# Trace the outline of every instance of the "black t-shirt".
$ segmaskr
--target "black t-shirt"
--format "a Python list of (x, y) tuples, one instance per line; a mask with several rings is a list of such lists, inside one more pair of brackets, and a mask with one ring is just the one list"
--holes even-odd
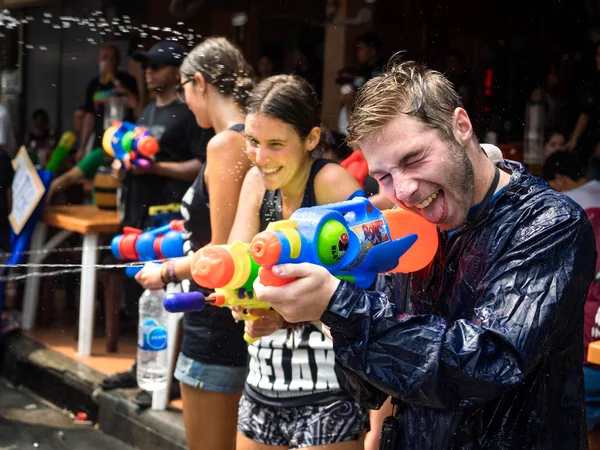
[(14, 173), (10, 157), (4, 150), (0, 150), (0, 251), (10, 252), (10, 242), (11, 228), (8, 219), (9, 211), (8, 204), (8, 190), (12, 185)]
[[(159, 107), (153, 102), (145, 108), (137, 122), (141, 126), (148, 127), (151, 135), (157, 138), (161, 147), (155, 157), (155, 161), (168, 162), (182, 162), (197, 158), (204, 162), (206, 155), (206, 145), (215, 132), (211, 130), (203, 130), (199, 128), (193, 114), (184, 103), (176, 100), (168, 105)], [(123, 225), (144, 229), (150, 225), (148, 219), (148, 208), (155, 205), (162, 205), (181, 201), (191, 182), (151, 174), (141, 175), (135, 175), (128, 173), (123, 184), (124, 213)]]
[[(208, 364), (214, 364), (240, 367), (244, 367), (247, 362), (247, 345), (243, 339), (244, 331), (244, 322), (234, 323), (230, 309), (212, 306), (207, 306), (204, 310), (185, 314), (183, 324), (184, 333), (181, 351), (186, 357)], [(208, 203), (208, 194), (204, 181), (204, 169), (183, 197), (181, 211), (184, 218), (184, 252), (190, 255), (210, 242), (211, 236), (210, 213)], [(202, 291), (207, 295), (211, 292), (204, 289), (192, 282), (182, 282), (182, 291)], [(242, 132), (244, 126), (240, 124), (230, 128), (234, 131)]]
[[(113, 82), (101, 83), (98, 76), (89, 83), (86, 91), (85, 104), (85, 108), (86, 112), (94, 114), (95, 118), (94, 130), (95, 136), (94, 147), (102, 147), (102, 138), (104, 131), (104, 106), (106, 98), (113, 95), (122, 95), (117, 91)], [(115, 76), (126, 89), (136, 94), (138, 93), (137, 82), (128, 72), (118, 71)], [(134, 121), (133, 111), (127, 107), (124, 121)]]

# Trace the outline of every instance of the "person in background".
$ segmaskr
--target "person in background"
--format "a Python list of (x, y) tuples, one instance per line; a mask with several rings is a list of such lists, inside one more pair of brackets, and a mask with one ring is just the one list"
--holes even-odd
[(11, 227), (8, 218), (11, 210), (12, 196), (12, 185), (14, 174), (10, 156), (4, 149), (0, 149), (0, 253), (10, 253), (10, 247)]
[(53, 180), (48, 190), (45, 200), (47, 204), (51, 204), (54, 196), (59, 193), (63, 193), (72, 185), (84, 179), (93, 180), (96, 173), (100, 167), (108, 164), (106, 155), (102, 148), (95, 148), (86, 156), (73, 167), (58, 177)]
[(24, 139), (24, 145), (28, 150), (33, 163), (44, 166), (48, 160), (57, 142), (55, 131), (50, 128), (50, 120), (46, 109), (38, 109), (33, 112), (32, 117), (34, 127), (33, 131), (28, 132)]
[(256, 83), (257, 83), (275, 74), (276, 72), (276, 64), (273, 58), (267, 54), (263, 54), (258, 60), (257, 66), (257, 70)]
[(588, 169), (587, 178), (591, 180), (600, 180), (600, 140), (594, 145), (594, 149), (590, 158), (589, 163)]
[(4, 150), (11, 160), (17, 154), (17, 145), (15, 136), (9, 112), (4, 105), (0, 104), (0, 150)]
[(564, 127), (565, 123), (564, 106), (561, 93), (561, 85), (558, 70), (554, 64), (549, 69), (546, 79), (545, 85), (536, 87), (532, 93), (531, 98), (532, 102), (539, 102), (543, 104), (545, 108), (544, 125), (544, 131), (547, 136), (554, 130)]
[[(193, 254), (204, 246), (226, 244), (234, 219), (244, 177), (251, 164), (245, 153), (245, 142), (243, 134), (247, 99), (253, 86), (251, 69), (239, 49), (223, 37), (212, 37), (205, 40), (193, 49), (186, 58), (181, 68), (181, 81), (178, 92), (195, 116), (197, 124), (204, 128), (214, 128), (216, 135), (208, 142), (206, 164), (183, 198), (181, 209), (184, 219), (184, 250), (188, 257), (166, 262), (162, 266), (146, 265), (135, 278), (145, 288), (161, 287), (168, 283), (181, 281), (182, 291), (201, 291), (208, 295), (208, 291), (191, 281), (190, 261)], [(201, 311), (185, 313), (183, 321), (183, 340), (175, 371), (175, 378), (180, 381), (185, 426), (189, 450), (232, 450), (235, 444), (239, 397), (243, 389), (247, 363), (247, 346), (243, 338), (243, 325), (235, 323), (228, 309), (209, 305)]]
[[(164, 41), (156, 44), (147, 51), (134, 53), (134, 58), (142, 63), (145, 70), (146, 83), (149, 89), (155, 92), (155, 100), (146, 106), (136, 124), (148, 128), (150, 134), (158, 140), (160, 148), (152, 165), (148, 168), (133, 167), (126, 172), (121, 161), (116, 159), (112, 162), (113, 175), (123, 183), (123, 192), (121, 201), (123, 218), (121, 225), (141, 229), (155, 225), (149, 215), (149, 209), (153, 206), (180, 202), (202, 168), (206, 155), (206, 147), (213, 134), (211, 129), (202, 130), (198, 127), (194, 115), (178, 97), (178, 89), (180, 82), (180, 67), (187, 52), (186, 48), (176, 42)], [(137, 387), (136, 369), (135, 365), (128, 371), (112, 375), (103, 380), (102, 387), (108, 389), (131, 387)], [(125, 277), (125, 295), (129, 316), (136, 320), (138, 316), (138, 300), (143, 291), (134, 280)], [(141, 390), (136, 396), (136, 402), (142, 406), (151, 406), (151, 394)], [(174, 390), (179, 386), (174, 384)]]
[(104, 118), (105, 112), (105, 100), (112, 95), (124, 97), (126, 108), (123, 120), (134, 122), (134, 116), (133, 111), (137, 108), (138, 98), (138, 88), (135, 79), (126, 72), (119, 70), (120, 58), (120, 50), (114, 45), (108, 44), (101, 48), (98, 57), (98, 63), (99, 75), (90, 81), (86, 89), (85, 102), (85, 115), (76, 158), (79, 162), (85, 155), (86, 146), (91, 135), (95, 135), (95, 140), (92, 148), (102, 147), (102, 138), (105, 128)]
[(338, 71), (336, 82), (340, 85), (341, 107), (338, 122), (338, 131), (346, 136), (350, 109), (356, 97), (357, 90), (369, 80), (380, 73), (381, 67), (380, 55), (382, 43), (376, 33), (372, 32), (367, 32), (359, 37), (357, 44), (356, 52), (357, 66), (345, 68)]
[[(571, 152), (560, 151), (552, 154), (546, 161), (543, 168), (542, 176), (553, 188), (569, 197), (585, 210), (594, 228), (597, 249), (600, 249), (600, 180), (588, 180), (585, 175), (585, 168)], [(600, 423), (600, 366), (588, 361), (587, 357), (589, 344), (600, 339), (600, 256), (596, 263), (596, 276), (589, 289), (584, 311), (584, 356), (583, 365), (585, 388), (585, 401), (587, 425), (587, 430), (597, 449), (600, 444), (600, 432), (593, 429)]]
[(446, 58), (446, 71), (444, 75), (450, 81), (461, 98), (462, 103), (468, 111), (473, 110), (474, 90), (474, 82), (472, 77), (466, 66), (466, 59), (464, 53), (457, 49), (453, 49), (448, 54)]
[(566, 140), (564, 134), (558, 130), (554, 130), (547, 133), (545, 138), (544, 147), (544, 158), (547, 159), (551, 155), (556, 152), (562, 151), (566, 149)]
[[(81, 105), (74, 110), (72, 121), (73, 126), (72, 130), (76, 136), (76, 142), (74, 146), (74, 152), (76, 155), (80, 147), (82, 136), (84, 123), (86, 114), (86, 110), (84, 105)], [(82, 143), (83, 151), (83, 155), (86, 156), (91, 152), (93, 143), (95, 142), (95, 136), (90, 135), (86, 143)]]
[(292, 61), (292, 73), (306, 79), (316, 92), (320, 99), (322, 94), (323, 75), (316, 63), (315, 58), (311, 51), (311, 44), (301, 44), (292, 51), (291, 59)]
[[(585, 94), (583, 105), (574, 129), (566, 145), (566, 150), (571, 151), (575, 151), (580, 143), (580, 141), (586, 130), (590, 125), (589, 133), (592, 137), (592, 141), (597, 141), (600, 136), (600, 41), (595, 48), (595, 58), (596, 70), (590, 86)], [(583, 153), (587, 153), (588, 145), (583, 145)]]

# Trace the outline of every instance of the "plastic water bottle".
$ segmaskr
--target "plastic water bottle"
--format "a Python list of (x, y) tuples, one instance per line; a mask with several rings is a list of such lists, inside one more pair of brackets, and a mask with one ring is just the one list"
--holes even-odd
[(166, 294), (163, 289), (156, 290), (146, 290), (139, 299), (139, 322), (137, 364), (137, 382), (140, 388), (149, 391), (160, 390), (166, 388), (168, 377), (167, 352), (167, 312), (163, 306), (163, 301)]

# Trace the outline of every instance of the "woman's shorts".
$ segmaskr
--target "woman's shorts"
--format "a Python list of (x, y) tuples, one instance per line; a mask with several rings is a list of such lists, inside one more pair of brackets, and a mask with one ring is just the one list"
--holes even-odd
[(180, 353), (177, 362), (174, 375), (176, 379), (182, 383), (200, 390), (204, 390), (218, 393), (227, 394), (240, 393), (243, 389), (246, 377), (246, 366), (241, 367), (217, 365), (204, 363), (191, 359)]
[(363, 435), (368, 425), (369, 413), (367, 409), (363, 408), (356, 402), (345, 400), (336, 401), (330, 404), (322, 405), (291, 407), (276, 407), (260, 404), (243, 395), (240, 400), (240, 405), (238, 413), (238, 431), (248, 438), (265, 445), (286, 446), (291, 450), (306, 447), (332, 444), (342, 442), (359, 440)]

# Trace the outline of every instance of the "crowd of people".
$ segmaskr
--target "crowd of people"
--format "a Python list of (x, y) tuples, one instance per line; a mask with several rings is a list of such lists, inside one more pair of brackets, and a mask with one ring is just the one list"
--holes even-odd
[[(104, 165), (122, 185), (119, 208), (123, 225), (143, 229), (153, 225), (150, 206), (181, 203), (185, 257), (145, 266), (134, 279), (123, 281), (127, 314), (137, 318), (137, 302), (143, 290), (170, 286), (171, 290), (211, 292), (192, 281), (191, 255), (204, 247), (241, 241), (246, 242), (273, 222), (289, 218), (297, 209), (343, 201), (364, 189), (380, 210), (398, 206), (411, 210), (437, 226), (441, 240), (435, 258), (426, 268), (411, 274), (381, 275), (368, 290), (334, 277), (320, 265), (304, 264), (274, 266), (276, 276), (296, 279), (283, 287), (264, 286), (259, 278), (254, 286), (257, 297), (270, 304), (271, 310), (249, 310), (258, 320), (240, 322), (240, 311), (210, 306), (183, 316), (183, 338), (175, 370), (174, 396), (181, 395), (189, 449), (219, 450), (316, 449), (463, 449), (472, 448), (583, 449), (600, 418), (600, 368), (587, 360), (587, 345), (600, 336), (599, 262), (595, 248), (600, 234), (600, 186), (587, 169), (590, 160), (573, 157), (574, 144), (588, 124), (599, 125), (593, 106), (586, 109), (569, 141), (556, 129), (546, 132), (544, 151), (546, 159), (542, 178), (532, 176), (522, 164), (505, 159), (496, 147), (480, 144), (469, 112), (471, 85), (460, 66), (461, 58), (452, 54), (452, 72), (446, 76), (421, 64), (394, 57), (384, 67), (379, 58), (380, 43), (372, 32), (360, 38), (357, 49), (359, 66), (339, 72), (341, 111), (338, 130), (328, 131), (322, 127), (319, 95), (309, 78), (294, 74), (275, 74), (264, 60), (258, 77), (238, 47), (223, 37), (208, 37), (190, 51), (174, 42), (161, 42), (132, 56), (141, 63), (152, 102), (140, 106), (137, 83), (129, 74), (119, 71), (119, 49), (106, 45), (98, 56), (100, 75), (89, 83), (84, 104), (74, 115), (81, 125), (73, 165), (52, 183), (47, 200), (83, 178), (91, 178)], [(121, 160), (111, 160), (101, 148), (108, 102), (113, 95), (122, 98), (124, 119), (146, 127), (161, 147), (151, 167), (126, 170)], [(29, 144), (54, 139), (45, 112), (36, 111)], [(105, 389), (136, 387), (136, 367), (107, 377), (101, 385)], [(140, 390), (135, 402), (149, 407), (152, 394)], [(1, 175), (0, 196), (10, 185), (10, 175)], [(0, 128), (1, 149), (11, 146)], [(244, 332), (256, 340), (250, 346), (243, 340)]]

